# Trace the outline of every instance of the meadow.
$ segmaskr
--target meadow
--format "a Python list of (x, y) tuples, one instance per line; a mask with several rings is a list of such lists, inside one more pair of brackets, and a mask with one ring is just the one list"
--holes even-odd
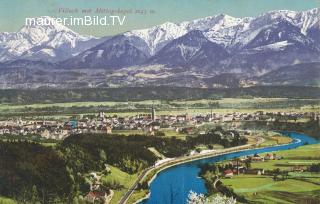
[[(233, 189), (238, 194), (242, 195), (252, 203), (320, 203), (320, 173), (298, 172), (290, 172), (287, 179), (276, 181), (273, 180), (272, 176), (262, 175), (245, 175), (247, 174), (237, 175), (230, 179), (222, 179), (223, 184)], [(274, 160), (262, 162), (253, 162), (251, 168), (262, 168), (266, 170), (272, 170), (277, 169), (290, 171), (295, 166), (302, 166), (306, 167), (312, 164), (320, 163), (320, 144), (308, 145), (300, 147), (296, 149), (276, 152), (277, 155), (284, 158), (280, 160)]]
[(115, 204), (121, 199), (122, 195), (126, 193), (126, 192), (132, 185), (136, 180), (137, 178), (137, 174), (129, 174), (123, 171), (122, 171), (118, 168), (111, 166), (110, 167), (110, 174), (109, 174), (102, 176), (101, 180), (104, 182), (109, 183), (117, 183), (121, 185), (122, 186), (117, 189), (113, 189), (114, 193), (114, 195), (112, 199), (111, 200), (111, 204)]

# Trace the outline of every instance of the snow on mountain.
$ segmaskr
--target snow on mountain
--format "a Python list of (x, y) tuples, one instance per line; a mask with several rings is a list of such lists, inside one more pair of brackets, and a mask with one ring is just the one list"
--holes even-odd
[(151, 52), (150, 54), (153, 55), (171, 41), (180, 37), (193, 30), (205, 31), (209, 29), (220, 29), (229, 27), (237, 24), (241, 20), (238, 18), (234, 18), (230, 16), (224, 15), (218, 15), (216, 16), (212, 16), (199, 19), (191, 21), (186, 21), (181, 23), (177, 23), (167, 22), (163, 24), (151, 27), (147, 29), (135, 30), (125, 33), (126, 36), (136, 36), (144, 40), (148, 45)]
[(270, 44), (263, 46), (261, 46), (259, 47), (253, 49), (259, 51), (266, 50), (274, 50), (276, 51), (285, 49), (286, 47), (293, 44), (294, 43), (290, 43), (287, 41), (279, 41), (281, 42), (272, 43), (274, 44)]
[(287, 22), (298, 28), (303, 35), (307, 35), (309, 30), (316, 26), (320, 26), (319, 22), (320, 18), (319, 7), (314, 9), (300, 12), (284, 10), (275, 11), (271, 11), (261, 15), (255, 18), (249, 17), (239, 19), (237, 24), (232, 26), (227, 27), (220, 29), (215, 29), (213, 28), (207, 31), (205, 34), (209, 39), (217, 43), (220, 43), (231, 49), (240, 49), (256, 37), (262, 29), (263, 29), (267, 26), (281, 22)]
[[(13, 75), (0, 76), (4, 79), (25, 72), (18, 77), (21, 82), (26, 81), (32, 84), (34, 80), (40, 80), (38, 86), (46, 82), (42, 77), (52, 78), (57, 85), (61, 82), (65, 84), (88, 80), (93, 84), (104, 84), (108, 86), (113, 83), (120, 85), (127, 85), (141, 83), (181, 85), (182, 81), (189, 84), (203, 86), (202, 82), (216, 84), (233, 81), (234, 77), (245, 79), (262, 76), (269, 72), (267, 83), (272, 79), (277, 70), (284, 66), (289, 67), (281, 71), (281, 75), (285, 76), (286, 72), (290, 73), (290, 66), (303, 63), (320, 62), (320, 16), (319, 7), (311, 10), (299, 12), (283, 10), (279, 11), (271, 11), (256, 17), (237, 18), (222, 14), (180, 23), (169, 22), (146, 29), (134, 30), (108, 38), (97, 39), (91, 36), (82, 36), (59, 24), (55, 24), (51, 26), (25, 26), (17, 33), (0, 33), (0, 70), (9, 72)], [(300, 73), (300, 69), (291, 73), (290, 81), (295, 81), (296, 77), (303, 82), (305, 77), (310, 76), (309, 72), (303, 75), (294, 77), (295, 73)], [(31, 75), (25, 75), (26, 70), (33, 70), (33, 74), (39, 74), (37, 79)], [(162, 78), (162, 82), (154, 81), (154, 76)], [(207, 77), (211, 80), (202, 81)], [(44, 60), (34, 62), (29, 60)], [(59, 76), (64, 72), (66, 76)], [(316, 72), (317, 65), (312, 73)], [(226, 77), (220, 76), (227, 73)], [(148, 68), (156, 68), (148, 71)], [(82, 75), (86, 71), (88, 75)], [(44, 72), (43, 68), (47, 68)], [(21, 77), (25, 77), (23, 81)]]
[(51, 18), (47, 16), (42, 17), (38, 17), (46, 20), (46, 22), (52, 22), (45, 25), (25, 25), (17, 32), (10, 33), (6, 32), (0, 33), (0, 61), (4, 61), (20, 59), (40, 60), (51, 61), (60, 61), (70, 57), (79, 53), (101, 42), (103, 40), (90, 36), (83, 36), (62, 25), (57, 23)]
[(171, 41), (180, 37), (193, 30), (198, 30), (203, 31), (204, 35), (210, 40), (225, 47), (233, 50), (236, 49), (240, 49), (256, 37), (263, 27), (279, 21), (285, 21), (299, 28), (302, 34), (307, 35), (310, 30), (315, 27), (320, 29), (319, 17), (320, 15), (319, 7), (311, 10), (301, 12), (284, 10), (268, 12), (257, 17), (253, 17), (237, 18), (226, 15), (223, 14), (180, 23), (175, 23), (169, 22), (146, 29), (129, 31), (124, 35), (138, 37), (144, 40), (149, 47), (151, 55), (155, 55), (158, 51)]
[(168, 22), (161, 25), (150, 28), (151, 29), (135, 30), (124, 34), (129, 37), (134, 36), (138, 37), (144, 40), (147, 44), (149, 48), (152, 55), (154, 54), (163, 47), (166, 43), (179, 37), (187, 33), (189, 31), (184, 27), (174, 23)]
[(76, 56), (61, 62), (61, 67), (66, 68), (99, 68), (110, 69), (121, 68), (127, 66), (139, 65), (146, 61), (150, 57), (148, 53), (141, 50), (148, 50), (146, 43), (140, 38), (134, 36), (128, 37), (124, 35), (117, 35), (100, 44), (85, 51)]
[(319, 25), (320, 12), (320, 8), (315, 8), (310, 10), (301, 12), (288, 11), (288, 10), (273, 11), (266, 14), (267, 15), (269, 15), (271, 19), (281, 18), (287, 21), (300, 28), (301, 32), (305, 35), (307, 35), (308, 30), (314, 26), (318, 24)]
[[(167, 65), (171, 67), (191, 67), (213, 71), (217, 66), (223, 71), (238, 70), (238, 72), (249, 69), (253, 76), (255, 71), (266, 72), (276, 68), (278, 64), (285, 65), (293, 63), (295, 61), (307, 62), (312, 61), (318, 61), (320, 57), (319, 53), (320, 47), (315, 39), (320, 35), (320, 29), (316, 30), (319, 20), (319, 9), (313, 9), (308, 11), (298, 12), (284, 10), (278, 11), (271, 11), (256, 17), (236, 18), (223, 14), (180, 23), (173, 23), (169, 22), (146, 29), (136, 30), (117, 35), (92, 48), (85, 51), (76, 56), (65, 61), (61, 67), (74, 68), (93, 68), (116, 69), (133, 66), (147, 66), (151, 64)], [(310, 29), (312, 29), (312, 37), (310, 37)]]
[[(169, 43), (193, 30), (200, 30), (207, 39), (226, 48), (230, 53), (244, 48), (268, 27), (280, 22), (286, 22), (300, 30), (301, 34), (308, 37), (313, 40), (316, 46), (320, 47), (320, 38), (318, 33), (320, 32), (320, 9), (316, 8), (311, 10), (299, 12), (284, 10), (268, 12), (257, 17), (253, 17), (237, 18), (222, 14), (184, 22), (178, 23), (167, 22), (163, 24), (144, 29), (130, 31), (123, 34), (134, 46), (146, 55), (153, 56)], [(53, 21), (53, 25), (39, 26), (25, 26), (15, 33), (10, 33), (6, 32), (0, 33), (0, 61), (20, 59), (40, 60), (44, 60), (53, 62), (66, 60), (80, 53), (97, 45), (107, 39), (100, 39), (90, 36), (84, 36), (79, 34), (64, 26)], [(139, 37), (144, 42), (134, 43), (132, 42)], [(40, 17), (50, 20), (50, 17)], [(279, 41), (283, 41), (288, 40), (280, 38)], [(277, 42), (270, 42), (272, 44)]]
[(279, 20), (269, 25), (263, 26), (260, 30), (260, 31), (250, 42), (245, 45), (245, 48), (252, 48), (269, 45), (269, 44), (273, 44), (278, 42), (287, 41), (300, 47), (305, 47), (307, 48), (316, 50), (316, 49), (313, 44), (313, 41), (306, 36), (301, 33), (300, 29), (295, 26), (287, 21)]
[(224, 48), (217, 44), (210, 41), (205, 37), (201, 31), (197, 30), (193, 30), (184, 35), (179, 38), (172, 41), (168, 44), (162, 49), (154, 56), (150, 60), (151, 64), (152, 63), (166, 64), (170, 66), (185, 66), (194, 65), (198, 66), (207, 64), (209, 60), (212, 64), (225, 58), (228, 54), (224, 49)]

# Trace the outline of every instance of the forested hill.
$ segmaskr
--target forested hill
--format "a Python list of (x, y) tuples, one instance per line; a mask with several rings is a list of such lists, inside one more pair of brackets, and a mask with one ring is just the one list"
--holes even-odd
[(160, 99), (164, 100), (185, 99), (189, 100), (198, 99), (217, 99), (225, 97), (236, 98), (264, 97), (267, 98), (299, 98), (306, 99), (311, 98), (316, 99), (320, 98), (320, 87), (305, 87), (283, 86), (259, 86), (243, 88), (230, 88), (226, 89), (222, 88), (212, 88), (208, 89), (200, 88), (170, 87), (163, 86), (165, 87), (135, 87), (113, 88), (76, 89), (47, 89), (25, 90), (0, 90), (0, 103), (14, 103), (23, 104), (42, 103), (65, 102), (99, 101), (130, 101), (151, 100)]

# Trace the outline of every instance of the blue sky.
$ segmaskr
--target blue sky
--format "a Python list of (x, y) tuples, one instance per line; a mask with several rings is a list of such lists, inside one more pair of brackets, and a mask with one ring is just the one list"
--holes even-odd
[(136, 14), (127, 15), (125, 25), (121, 26), (108, 27), (102, 26), (80, 26), (72, 27), (72, 29), (83, 34), (89, 34), (99, 36), (111, 35), (133, 29), (144, 28), (162, 23), (168, 21), (175, 22), (179, 22), (222, 13), (237, 17), (252, 16), (256, 16), (267, 11), (285, 9), (299, 11), (320, 7), (320, 0), (1, 0), (0, 7), (0, 31), (7, 31), (11, 32), (16, 31), (23, 25), (26, 17), (32, 17), (46, 15), (56, 17), (84, 16), (81, 12), (77, 14), (64, 14), (56, 12), (60, 8), (80, 9), (93, 9), (100, 8), (117, 9), (150, 10), (156, 11), (155, 13), (146, 15)]

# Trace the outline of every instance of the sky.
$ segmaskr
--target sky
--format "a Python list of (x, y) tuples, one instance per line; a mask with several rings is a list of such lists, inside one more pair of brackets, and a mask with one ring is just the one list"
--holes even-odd
[[(136, 29), (147, 28), (151, 26), (160, 24), (168, 21), (173, 22), (180, 22), (223, 13), (231, 16), (238, 17), (257, 16), (271, 10), (280, 10), (284, 9), (297, 11), (308, 10), (313, 8), (320, 7), (320, 0), (0, 0), (0, 31), (13, 32), (17, 31), (25, 24), (25, 18), (41, 16), (49, 16), (62, 18), (76, 17), (82, 17), (86, 15), (97, 16), (94, 12), (97, 8), (131, 10), (132, 14), (126, 14), (124, 25), (106, 26), (71, 26), (72, 29), (79, 33), (97, 36), (105, 36), (112, 35), (126, 31)], [(59, 12), (62, 8), (71, 10), (78, 9), (78, 13), (65, 13)], [(92, 8), (92, 13), (88, 14), (81, 12)], [(123, 14), (115, 14), (122, 18)], [(147, 13), (143, 15), (142, 11)], [(108, 16), (111, 14), (102, 14)]]

